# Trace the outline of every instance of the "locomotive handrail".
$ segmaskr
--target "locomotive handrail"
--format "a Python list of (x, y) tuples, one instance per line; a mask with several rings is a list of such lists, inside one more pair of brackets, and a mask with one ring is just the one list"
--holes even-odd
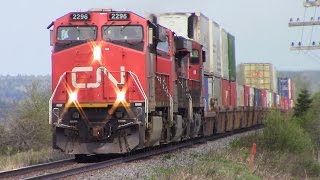
[[(166, 84), (165, 83), (166, 82), (161, 82), (161, 77), (156, 74), (156, 78), (157, 78), (161, 86), (161, 83), (164, 83), (164, 84), (162, 84), (164, 92), (165, 92), (169, 99), (170, 106), (169, 109), (169, 120), (172, 125), (173, 121), (173, 99), (171, 95), (168, 91), (168, 88)], [(161, 75), (166, 75), (164, 74), (163, 74), (157, 73)], [(165, 84), (166, 88), (164, 88), (164, 86)]]
[(62, 80), (67, 73), (68, 72), (64, 72), (60, 77), (58, 82), (49, 100), (49, 123), (51, 126), (52, 122), (52, 102), (58, 88), (58, 87), (60, 84)]
[(146, 122), (146, 126), (148, 129), (148, 99), (143, 89), (139, 79), (137, 75), (131, 71), (128, 71), (128, 72), (133, 78), (133, 79), (137, 85), (140, 92), (143, 96), (145, 101), (145, 107), (146, 119), (145, 124)]

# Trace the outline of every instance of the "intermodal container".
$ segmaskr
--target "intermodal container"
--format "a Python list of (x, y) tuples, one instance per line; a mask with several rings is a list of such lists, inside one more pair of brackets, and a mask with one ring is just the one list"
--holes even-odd
[(228, 49), (228, 34), (226, 30), (222, 28), (220, 28), (220, 46), (221, 60), (221, 64), (222, 78), (226, 80), (229, 80), (229, 66)]
[(280, 108), (281, 106), (281, 97), (277, 94), (275, 94), (275, 103), (277, 108)]
[[(245, 102), (246, 102), (249, 100), (245, 101), (245, 97), (244, 86), (240, 85), (237, 83), (237, 106), (239, 107), (243, 107), (245, 106)], [(249, 93), (246, 95), (249, 96)], [(248, 106), (247, 103), (246, 106)]]
[(215, 107), (219, 106), (218, 105), (218, 103), (216, 99), (215, 101), (214, 92), (214, 78), (212, 77), (208, 77), (208, 109), (209, 111), (213, 111)]
[(261, 106), (265, 108), (267, 108), (267, 104), (268, 104), (267, 100), (267, 96), (268, 94), (267, 90), (263, 89), (262, 91), (261, 89)]
[(228, 34), (228, 55), (229, 71), (229, 77), (230, 81), (236, 81), (236, 67), (235, 44), (235, 37), (229, 33)]
[(244, 63), (239, 65), (237, 73), (237, 80), (239, 84), (246, 85), (257, 88), (261, 89), (265, 89), (269, 90), (273, 92), (277, 92), (277, 78), (276, 71), (273, 65), (269, 63)]
[(294, 107), (294, 102), (291, 98), (289, 101), (289, 109), (293, 109)]
[[(214, 35), (209, 33), (209, 18), (198, 12), (182, 13), (172, 12), (174, 13), (167, 13), (159, 14), (158, 17), (158, 23), (174, 31), (177, 35), (192, 39), (198, 42), (203, 45), (203, 48), (206, 52), (206, 56), (209, 57), (214, 57), (210, 54), (214, 51), (210, 48), (209, 40), (213, 38), (212, 35)], [(204, 64), (204, 69), (205, 73), (213, 72), (213, 63), (214, 62), (209, 59)]]
[(261, 90), (257, 88), (254, 88), (254, 106), (257, 107), (261, 107), (262, 105)]
[(222, 86), (221, 78), (217, 77), (214, 77), (214, 93), (213, 95), (217, 103), (216, 103), (218, 107), (221, 107), (222, 105), (222, 95), (221, 97), (222, 92), (222, 88), (221, 84)]
[[(248, 86), (243, 85), (244, 92), (244, 105), (245, 107), (249, 107), (250, 105), (250, 87)], [(242, 86), (242, 85), (238, 85), (241, 86)]]
[(283, 97), (284, 101), (284, 110), (288, 110), (289, 108), (289, 98), (287, 97)]
[(267, 100), (267, 107), (269, 108), (273, 108), (274, 106), (274, 96), (272, 92), (268, 91)]
[(210, 43), (209, 50), (211, 51), (209, 54), (209, 59), (207, 59), (209, 66), (204, 68), (206, 69), (205, 72), (210, 72), (208, 73), (212, 74), (217, 77), (221, 77), (222, 76), (221, 65), (220, 38), (220, 28), (219, 24), (215, 22), (210, 20), (209, 29), (209, 34), (211, 35), (207, 36), (212, 38), (209, 38), (209, 45)]
[(230, 106), (235, 107), (237, 106), (237, 83), (234, 81), (230, 81)]
[(209, 77), (208, 76), (204, 76), (204, 91), (205, 105), (205, 110), (206, 112), (211, 110), (209, 110), (209, 104), (210, 106), (209, 101), (209, 86), (208, 81)]
[(278, 93), (280, 96), (287, 97), (290, 99), (294, 98), (293, 97), (293, 84), (291, 79), (289, 78), (278, 78)]
[(229, 107), (230, 105), (230, 84), (228, 80), (222, 79), (221, 82), (221, 90), (222, 106), (225, 107)]
[(250, 99), (249, 103), (250, 107), (254, 107), (255, 105), (255, 88), (251, 87), (250, 88)]

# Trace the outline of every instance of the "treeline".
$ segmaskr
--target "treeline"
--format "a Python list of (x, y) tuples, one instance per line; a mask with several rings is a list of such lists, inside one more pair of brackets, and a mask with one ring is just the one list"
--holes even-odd
[(28, 92), (26, 87), (31, 85), (33, 81), (39, 82), (38, 83), (39, 89), (46, 89), (51, 88), (51, 76), (47, 75), (43, 76), (25, 75), (12, 76), (8, 75), (4, 76), (5, 75), (0, 75), (0, 123), (6, 121), (8, 117), (7, 118), (8, 114), (14, 113), (15, 105), (20, 101), (26, 97)]

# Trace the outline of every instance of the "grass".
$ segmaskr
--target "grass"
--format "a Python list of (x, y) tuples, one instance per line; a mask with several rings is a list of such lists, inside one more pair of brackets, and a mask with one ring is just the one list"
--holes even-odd
[[(287, 115), (283, 115), (278, 112), (272, 112), (266, 119), (265, 128), (259, 132), (237, 140), (231, 143), (229, 148), (221, 150), (218, 152), (212, 152), (206, 155), (190, 154), (188, 158), (192, 159), (193, 164), (185, 166), (175, 164), (171, 166), (161, 167), (155, 168), (155, 174), (149, 179), (171, 179), (175, 180), (192, 179), (282, 179), (319, 179), (320, 175), (320, 163), (315, 160), (315, 154), (317, 147), (316, 143), (319, 143), (319, 133), (311, 128), (309, 129), (305, 127), (320, 127), (308, 117), (308, 121), (303, 119), (299, 121), (297, 119)], [(249, 165), (251, 154), (251, 147), (254, 142), (257, 146), (257, 151), (254, 162), (254, 168), (253, 172), (250, 170)], [(168, 160), (172, 160), (172, 155), (168, 155), (163, 159)]]
[(247, 156), (247, 153), (243, 151), (239, 151), (235, 153), (230, 149), (226, 149), (226, 151), (216, 152), (212, 152), (206, 155), (190, 154), (188, 158), (194, 158), (191, 164), (187, 166), (177, 165), (169, 166), (163, 167), (165, 166), (158, 167), (154, 169), (154, 175), (148, 179), (170, 179), (174, 180), (195, 179), (251, 179), (253, 180), (261, 178), (251, 173), (249, 168), (246, 162), (247, 158), (234, 158), (236, 157), (240, 157), (239, 154)]
[(71, 156), (55, 151), (50, 148), (48, 148), (38, 151), (28, 150), (30, 151), (17, 153), (13, 155), (4, 155), (0, 156), (0, 171), (10, 170), (27, 166), (43, 163), (50, 162), (67, 158), (70, 158)]
[(276, 112), (272, 112), (267, 118), (263, 131), (259, 134), (255, 134), (235, 141), (230, 145), (233, 150), (244, 148), (250, 153), (250, 149), (253, 143), (257, 143), (257, 163), (259, 166), (257, 173), (260, 177), (265, 177), (269, 174), (274, 174), (288, 178), (288, 177), (301, 179), (306, 178), (320, 178), (320, 163), (315, 160), (314, 151), (316, 151), (316, 145), (314, 140), (313, 142), (313, 136), (308, 129), (301, 125), (302, 123), (295, 118), (282, 115)]

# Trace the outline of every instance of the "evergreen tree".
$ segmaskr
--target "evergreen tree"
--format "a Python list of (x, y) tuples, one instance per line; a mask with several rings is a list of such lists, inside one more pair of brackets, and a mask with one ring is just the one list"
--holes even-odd
[(300, 117), (304, 115), (311, 107), (312, 101), (311, 96), (308, 90), (303, 88), (299, 94), (296, 105), (294, 109), (294, 114), (296, 117)]

